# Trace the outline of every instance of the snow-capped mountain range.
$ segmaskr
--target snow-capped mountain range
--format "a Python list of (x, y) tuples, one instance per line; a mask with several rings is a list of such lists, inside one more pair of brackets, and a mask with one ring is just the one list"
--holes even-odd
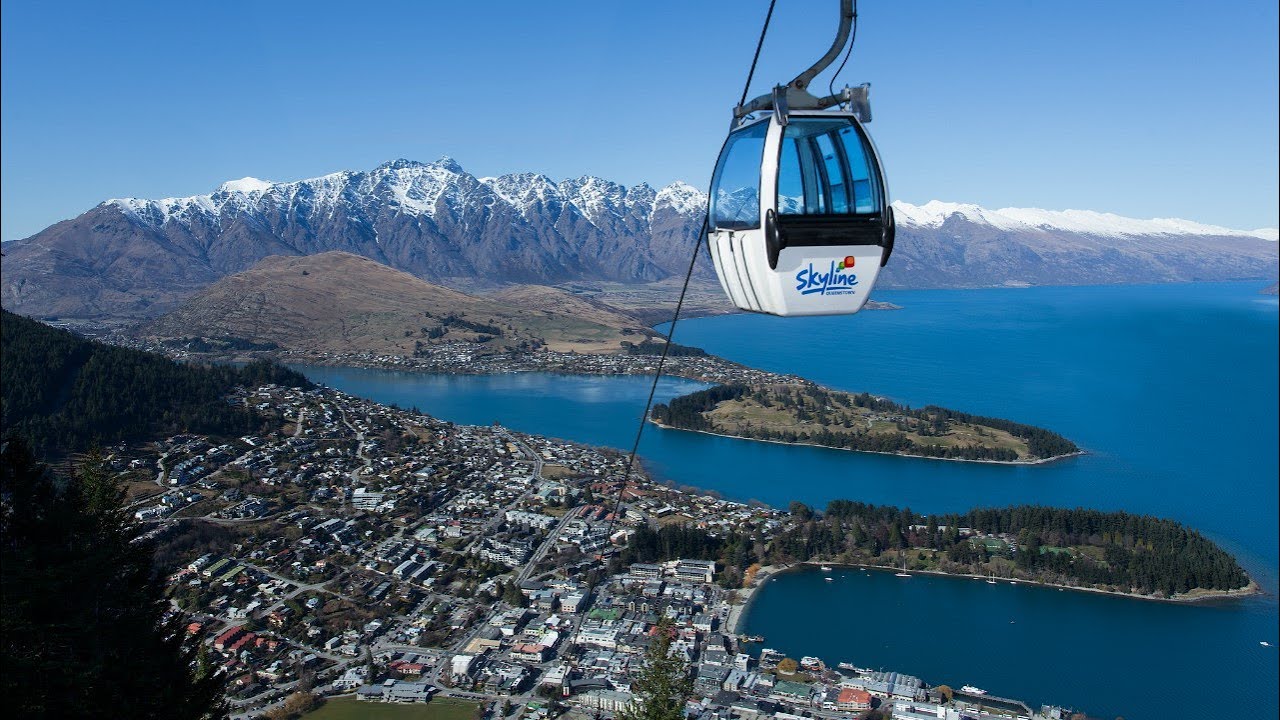
[(1242, 231), (1175, 218), (1143, 220), (1092, 211), (1072, 210), (1057, 211), (1034, 208), (1008, 208), (989, 210), (976, 205), (935, 201), (918, 206), (899, 201), (893, 203), (898, 223), (909, 227), (940, 228), (951, 217), (958, 216), (977, 224), (985, 224), (1009, 232), (1065, 232), (1091, 235), (1099, 237), (1186, 236), (1253, 237), (1274, 242), (1280, 239), (1280, 229), (1270, 228)]
[[(701, 223), (706, 194), (680, 181), (657, 190), (643, 183), (629, 188), (594, 176), (558, 181), (534, 172), (477, 178), (447, 157), (428, 164), (400, 159), (367, 171), (346, 171), (294, 182), (270, 182), (249, 177), (224, 183), (212, 194), (156, 200), (114, 199), (26, 239), (5, 244), (3, 301), (6, 308), (34, 316), (154, 316), (219, 278), (246, 269), (269, 255), (308, 255), (337, 249), (362, 255), (426, 279), (467, 291), (517, 283), (552, 284), (581, 280), (641, 283), (682, 275)], [(998, 210), (935, 201), (922, 205), (894, 203), (900, 235), (893, 259), (882, 278), (886, 286), (925, 287), (1142, 282), (1277, 277), (1277, 230), (1238, 231), (1181, 220), (1138, 220), (1094, 212), (1005, 208)], [(699, 278), (712, 279), (709, 263), (700, 262)]]

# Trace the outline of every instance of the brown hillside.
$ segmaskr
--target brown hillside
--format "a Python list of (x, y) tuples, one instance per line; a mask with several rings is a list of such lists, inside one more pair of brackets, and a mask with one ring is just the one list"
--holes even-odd
[(623, 339), (637, 340), (638, 323), (617, 313), (593, 312), (588, 318), (541, 308), (551, 303), (515, 305), (493, 298), (476, 297), (430, 283), (358, 255), (341, 252), (329, 252), (310, 256), (271, 256), (245, 271), (222, 279), (194, 295), (173, 311), (139, 328), (139, 335), (160, 338), (235, 338), (258, 343), (275, 343), (284, 349), (412, 355), (415, 348), (452, 342), (472, 342), (489, 337), (487, 344), (496, 350), (526, 346), (540, 340), (552, 349), (586, 352), (615, 352)]
[(639, 320), (599, 300), (556, 287), (536, 285), (514, 285), (503, 288), (485, 296), (503, 303), (530, 310), (546, 311), (568, 315), (583, 321), (592, 322), (612, 327), (632, 327), (641, 325)]

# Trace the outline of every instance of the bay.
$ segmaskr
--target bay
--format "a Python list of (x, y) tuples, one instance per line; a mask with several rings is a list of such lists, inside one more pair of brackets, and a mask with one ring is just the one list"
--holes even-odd
[[(779, 649), (901, 670), (935, 682), (953, 678), (1027, 700), (1076, 704), (1095, 713), (1154, 719), (1175, 712), (1228, 709), (1231, 716), (1274, 717), (1278, 713), (1276, 652), (1258, 641), (1277, 643), (1276, 602), (1277, 550), (1277, 303), (1258, 294), (1256, 283), (1178, 285), (885, 292), (877, 295), (905, 309), (863, 312), (856, 316), (795, 319), (742, 315), (681, 321), (675, 340), (757, 367), (802, 375), (834, 388), (872, 391), (915, 406), (930, 403), (1050, 427), (1082, 445), (1089, 454), (1043, 466), (1006, 466), (936, 461), (777, 445), (648, 428), (640, 450), (647, 468), (669, 481), (784, 507), (795, 499), (821, 508), (831, 498), (849, 498), (931, 512), (1020, 503), (1097, 507), (1173, 517), (1205, 532), (1237, 555), (1271, 595), (1215, 605), (1175, 606), (1018, 586), (1001, 591), (1044, 601), (1018, 600), (1025, 617), (1000, 631), (954, 644), (947, 639), (950, 626), (995, 623), (1005, 609), (970, 596), (968, 580), (923, 578), (921, 603), (900, 606), (853, 583), (814, 591), (799, 574), (785, 574), (761, 592), (746, 619), (746, 631), (765, 634)], [(355, 394), (467, 423), (501, 422), (522, 431), (629, 449), (648, 388), (647, 378), (544, 375), (438, 376), (337, 368), (303, 368), (314, 379)], [(794, 612), (816, 597), (835, 596), (846, 614), (876, 626), (880, 617), (893, 617), (894, 642), (865, 643), (826, 613)], [(658, 391), (660, 401), (702, 386), (667, 378)], [(1087, 682), (1076, 664), (1088, 658)], [(957, 608), (964, 622), (945, 616)]]

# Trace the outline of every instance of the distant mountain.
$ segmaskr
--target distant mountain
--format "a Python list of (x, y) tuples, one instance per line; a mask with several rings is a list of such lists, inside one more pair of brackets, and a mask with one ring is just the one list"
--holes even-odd
[[(367, 257), (420, 278), (469, 292), (515, 284), (553, 285), (579, 281), (637, 284), (682, 277), (704, 212), (705, 194), (682, 182), (657, 190), (643, 184), (629, 188), (594, 176), (560, 181), (529, 173), (479, 179), (447, 157), (428, 164), (399, 159), (366, 172), (346, 171), (298, 182), (278, 183), (246, 178), (225, 183), (212, 194), (159, 200), (113, 199), (24, 240), (6, 243), (1, 300), (9, 310), (40, 317), (155, 317), (220, 278), (247, 269), (269, 255), (311, 255), (336, 249)], [(1014, 284), (1067, 284), (1277, 278), (1276, 230), (1243, 232), (1177, 220), (1136, 220), (1086, 211), (1000, 210), (934, 202), (919, 206), (896, 202), (900, 235), (894, 257), (882, 278), (886, 287), (969, 287)], [(698, 266), (698, 282), (714, 282), (705, 256)]]
[[(543, 343), (554, 349), (587, 351), (618, 350), (623, 339), (639, 343), (646, 335), (642, 325), (630, 316), (595, 308), (557, 288), (535, 288), (526, 292), (509, 291), (510, 303), (496, 297), (477, 297), (426, 282), (404, 272), (347, 252), (332, 251), (310, 256), (271, 256), (246, 271), (222, 278), (181, 303), (177, 308), (135, 330), (142, 337), (185, 340), (198, 348), (211, 341), (233, 349), (260, 347), (338, 353), (365, 352), (412, 356), (416, 351), (453, 342), (482, 342), (494, 348), (527, 347)], [(576, 312), (579, 306), (592, 312)]]

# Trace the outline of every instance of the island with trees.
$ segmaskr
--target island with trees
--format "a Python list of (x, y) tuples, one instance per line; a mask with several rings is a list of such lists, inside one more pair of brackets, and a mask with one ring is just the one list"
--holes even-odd
[(751, 587), (759, 569), (807, 563), (828, 563), (1033, 582), (1062, 587), (1161, 599), (1187, 600), (1257, 593), (1258, 588), (1234, 557), (1200, 533), (1173, 520), (1129, 513), (1023, 505), (998, 508), (981, 508), (962, 513), (924, 515), (907, 509), (834, 499), (822, 513), (800, 503), (791, 504), (789, 521), (767, 541), (732, 534), (717, 536), (695, 527), (672, 525), (637, 531), (615, 561), (621, 567), (630, 562), (652, 562), (679, 557), (716, 560), (723, 567), (719, 581), (728, 588)]
[(974, 415), (931, 405), (916, 409), (869, 393), (847, 393), (800, 383), (753, 384), (724, 384), (679, 397), (653, 408), (651, 419), (660, 426), (757, 440), (942, 459), (1010, 463), (1039, 463), (1081, 453), (1080, 447), (1053, 431), (1004, 419)]

